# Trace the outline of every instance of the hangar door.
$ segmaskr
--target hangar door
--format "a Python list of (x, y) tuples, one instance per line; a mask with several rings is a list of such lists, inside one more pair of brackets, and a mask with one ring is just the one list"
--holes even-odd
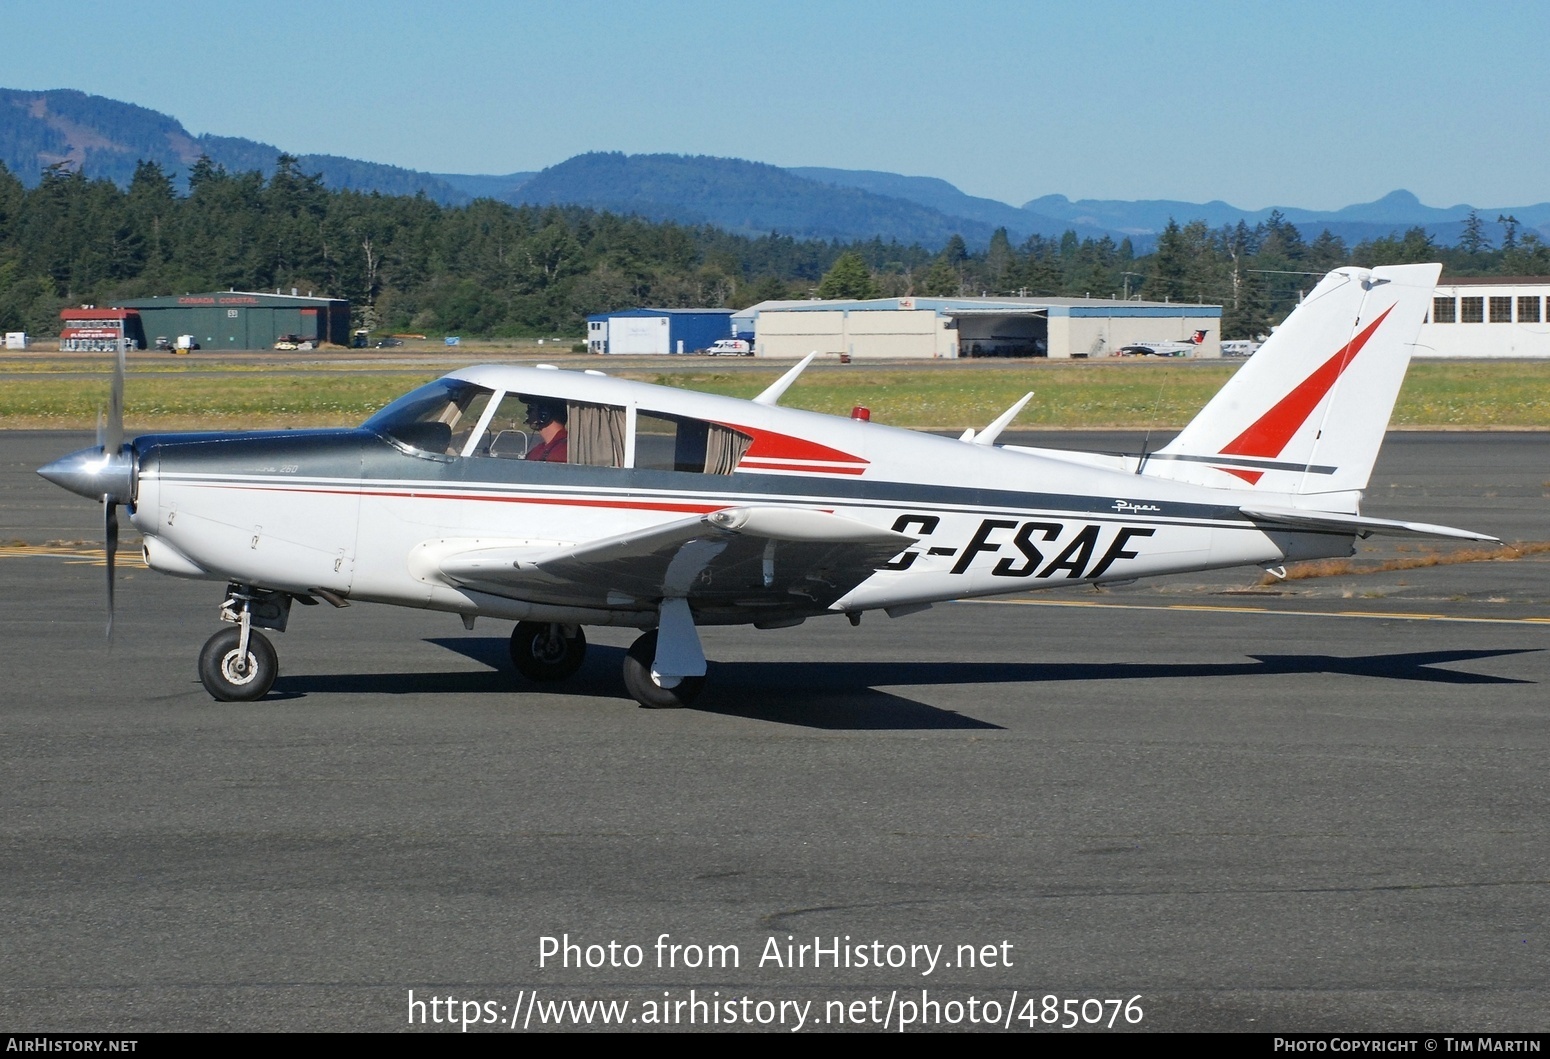
[(1030, 312), (981, 312), (952, 314), (959, 331), (959, 355), (965, 357), (1044, 357), (1048, 355), (1048, 320), (1047, 309)]
[(608, 322), (608, 350), (610, 354), (652, 354), (665, 355), (669, 353), (670, 330), (668, 317), (611, 317)]

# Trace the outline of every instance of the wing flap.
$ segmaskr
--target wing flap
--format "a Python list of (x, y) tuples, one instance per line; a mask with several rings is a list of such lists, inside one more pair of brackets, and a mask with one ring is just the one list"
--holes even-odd
[(572, 546), (537, 550), (530, 548), (485, 548), (443, 556), (439, 562), (440, 573), (456, 584), (494, 594), (556, 604), (633, 607), (667, 598), (685, 598), (697, 607), (822, 609), (868, 578), (878, 567), (917, 541), (917, 537), (878, 528), (831, 512), (803, 508), (736, 507), (666, 523)]

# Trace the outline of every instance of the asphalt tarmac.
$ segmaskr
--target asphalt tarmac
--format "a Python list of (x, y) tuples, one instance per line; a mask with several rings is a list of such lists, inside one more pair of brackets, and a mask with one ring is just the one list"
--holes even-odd
[[(504, 658), (509, 624), (369, 606), (297, 608), (278, 646), (282, 673), (270, 698), (252, 705), (214, 704), (196, 681), (195, 654), (216, 623), (219, 586), (122, 569), (114, 644), (103, 644), (103, 569), (95, 541), (101, 509), (36, 479), (31, 468), (90, 439), (18, 432), (0, 441), (0, 876), (0, 1024), (13, 1031), (337, 1030), (570, 1028), (609, 1009), (551, 1009), (557, 1001), (612, 1001), (623, 1029), (699, 1023), (807, 1031), (925, 1019), (928, 1028), (1095, 1029), (1152, 1030), (1506, 1032), (1550, 1029), (1550, 555), (1260, 585), (1257, 569), (937, 608), (905, 619), (817, 620), (792, 630), (708, 629), (709, 687), (692, 710), (643, 711), (624, 695), (618, 671), (631, 631), (598, 629), (582, 672), (559, 689), (525, 686)], [(1475, 527), (1517, 541), (1550, 539), (1550, 434), (1394, 434), (1384, 452), (1365, 513)], [(1131, 449), (1133, 435), (1041, 436), (1036, 443)], [(1423, 553), (1363, 546), (1373, 563)]]

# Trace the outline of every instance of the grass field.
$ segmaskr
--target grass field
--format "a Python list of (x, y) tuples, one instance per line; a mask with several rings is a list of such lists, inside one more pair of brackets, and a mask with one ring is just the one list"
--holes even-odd
[[(913, 428), (958, 430), (983, 426), (1030, 389), (1036, 396), (1014, 424), (1021, 428), (1178, 428), (1185, 424), (1238, 368), (1235, 362), (1179, 363), (1129, 361), (860, 365), (814, 364), (787, 394), (782, 404), (844, 416), (856, 404), (870, 407), (874, 421)], [(441, 356), (413, 355), (389, 361), (379, 357), (329, 360), (167, 358), (132, 360), (126, 391), (126, 424), (129, 430), (354, 425), (402, 393), (465, 362)], [(1427, 362), (1413, 363), (1390, 425), (1419, 429), (1550, 429), (1550, 362)], [(41, 428), (90, 429), (109, 392), (105, 359), (53, 359), (35, 356), (0, 359), (0, 429)], [(611, 375), (746, 398), (758, 393), (788, 365), (741, 362), (727, 369), (699, 360), (624, 365), (609, 361)], [(571, 368), (596, 367), (599, 358), (566, 356), (559, 363)]]

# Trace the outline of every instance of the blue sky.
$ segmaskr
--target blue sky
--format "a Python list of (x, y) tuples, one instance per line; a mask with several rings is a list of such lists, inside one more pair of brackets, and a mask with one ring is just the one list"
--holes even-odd
[(1407, 187), (1430, 205), (1511, 206), (1550, 200), (1550, 2), (1136, 3), (828, 2), (449, 2), (278, 0), (255, 4), (96, 0), (6, 0), (0, 87), (74, 88), (131, 102), (176, 116), (191, 131), (253, 138), (299, 153), (331, 153), (430, 171), (497, 173), (544, 168), (588, 149), (721, 155), (791, 166), (826, 166), (942, 177), (967, 192), (1018, 204), (1035, 197), (1223, 199), (1246, 209), (1280, 204), (1328, 210)]

